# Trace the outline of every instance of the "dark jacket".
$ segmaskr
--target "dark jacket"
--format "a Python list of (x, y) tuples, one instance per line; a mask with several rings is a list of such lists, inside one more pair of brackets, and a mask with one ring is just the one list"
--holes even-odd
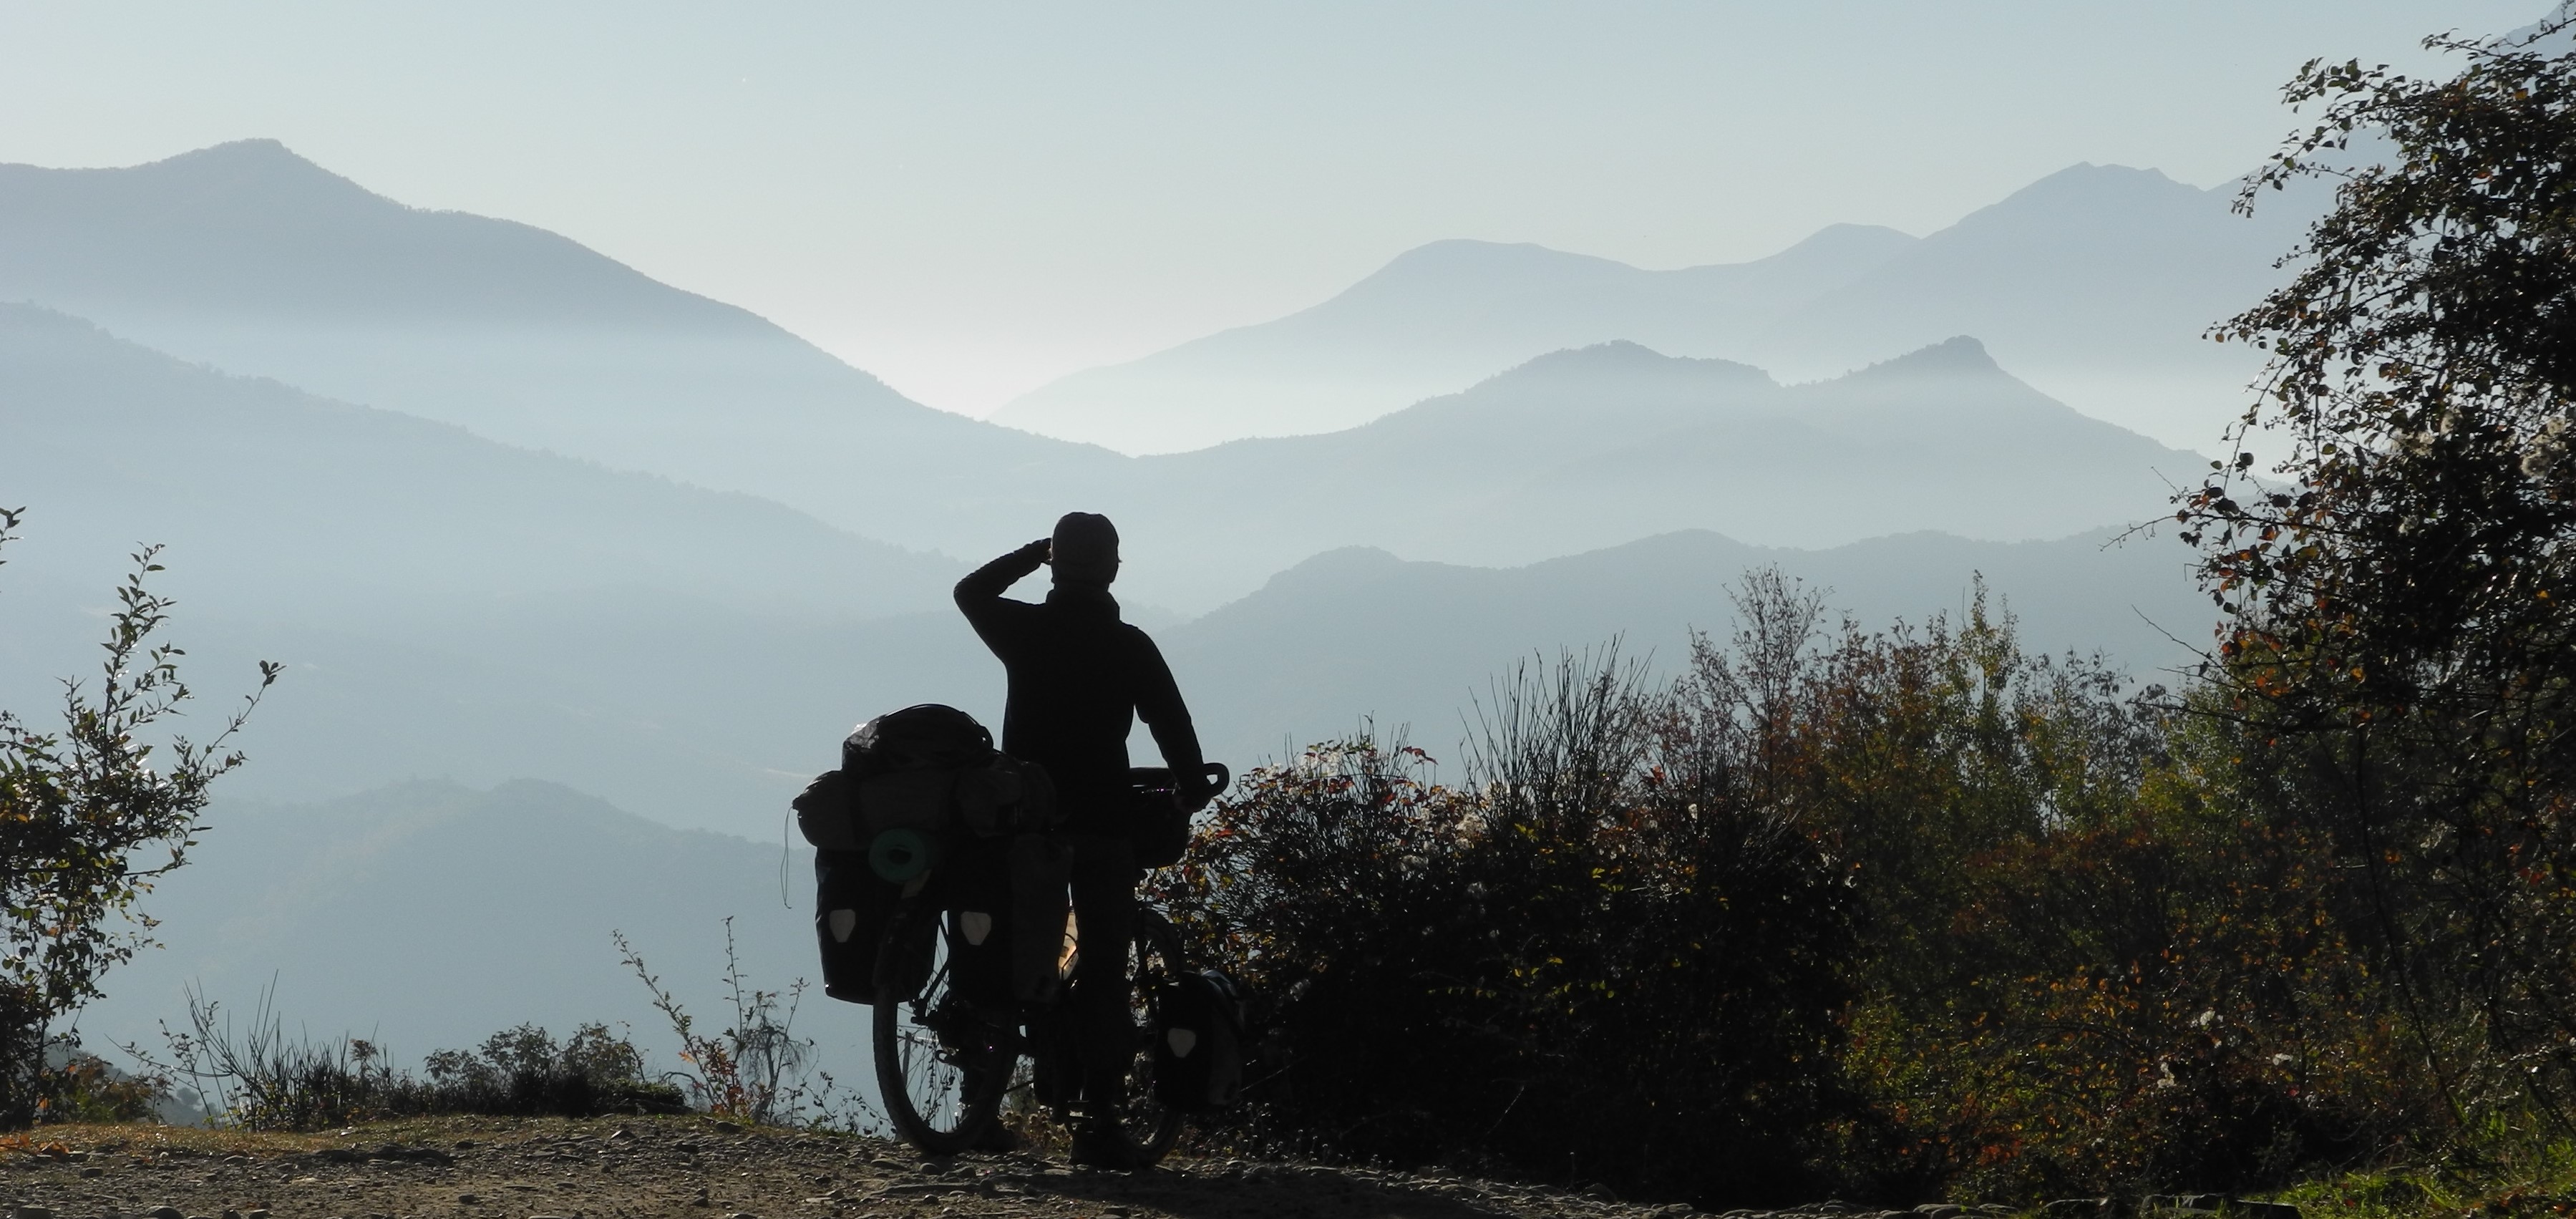
[(1001, 748), (1013, 757), (1043, 765), (1055, 782), (1070, 833), (1128, 834), (1130, 828), (1127, 737), (1137, 716), (1146, 721), (1167, 766), (1195, 777), (1204, 763), (1191, 721), (1166, 662), (1145, 632), (1120, 620), (1118, 606), (1105, 588), (1056, 587), (1041, 605), (1006, 599), (1002, 592), (1044, 564), (1047, 544), (1039, 541), (990, 562), (957, 583), (954, 599), (975, 630), (1006, 668), (1009, 682)]

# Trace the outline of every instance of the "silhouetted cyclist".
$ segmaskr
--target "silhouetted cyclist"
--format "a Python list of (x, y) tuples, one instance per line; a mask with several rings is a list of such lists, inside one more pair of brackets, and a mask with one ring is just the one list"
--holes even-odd
[[(1209, 799), (1200, 748), (1187, 710), (1161, 653), (1143, 631), (1120, 620), (1118, 605), (1107, 589), (1118, 573), (1118, 535), (1106, 516), (1075, 511), (1059, 519), (1051, 538), (1038, 540), (988, 563), (956, 584), (955, 602), (1009, 674), (1002, 746), (1006, 754), (1044, 766), (1054, 781), (1073, 858), (1070, 896), (1084, 945), (1123, 946), (1131, 936), (1137, 887), (1143, 877), (1132, 843), (1133, 799), (1126, 742), (1136, 717), (1145, 720), (1167, 766), (1181, 778), (1183, 803), (1194, 809)], [(1074, 978), (1085, 1076), (1073, 1147), (1075, 1160), (1105, 1167), (1137, 1167), (1138, 1157), (1117, 1123), (1135, 1045), (1124, 951), (1083, 952)], [(1042, 565), (1052, 565), (1054, 586), (1041, 605), (1006, 599), (1003, 592)]]

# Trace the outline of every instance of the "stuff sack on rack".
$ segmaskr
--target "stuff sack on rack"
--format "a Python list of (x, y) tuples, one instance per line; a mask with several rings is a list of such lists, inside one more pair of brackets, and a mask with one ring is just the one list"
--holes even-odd
[(1158, 1100), (1175, 1109), (1190, 1114), (1209, 1114), (1228, 1108), (1240, 1099), (1243, 1078), (1244, 1004), (1239, 986), (1226, 974), (1210, 970), (1181, 974), (1157, 988), (1153, 1085)]
[(887, 830), (906, 830), (929, 841), (959, 825), (983, 838), (1047, 829), (1054, 820), (1054, 790), (1043, 769), (995, 751), (990, 732), (966, 713), (940, 704), (921, 704), (876, 717), (860, 725), (843, 742), (841, 767), (817, 776), (793, 802), (801, 832), (817, 849), (871, 851)]

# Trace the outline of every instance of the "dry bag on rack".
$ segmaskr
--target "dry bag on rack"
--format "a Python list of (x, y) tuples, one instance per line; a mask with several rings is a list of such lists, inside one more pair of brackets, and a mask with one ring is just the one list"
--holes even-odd
[(871, 719), (854, 730), (843, 743), (841, 767), (818, 776), (793, 802), (801, 832), (817, 849), (866, 851), (886, 863), (878, 839), (890, 830), (909, 831), (907, 842), (935, 854), (938, 837), (958, 828), (986, 838), (1049, 829), (1054, 821), (1054, 790), (1043, 769), (995, 751), (990, 732), (965, 712), (939, 704), (920, 704)]

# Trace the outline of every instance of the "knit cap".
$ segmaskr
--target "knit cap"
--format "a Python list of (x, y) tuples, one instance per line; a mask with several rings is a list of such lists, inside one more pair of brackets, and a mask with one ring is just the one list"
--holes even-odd
[(1114, 580), (1119, 566), (1117, 530), (1107, 517), (1095, 513), (1071, 512), (1059, 519), (1053, 532), (1051, 561), (1055, 582), (1062, 584), (1084, 584), (1105, 586)]

